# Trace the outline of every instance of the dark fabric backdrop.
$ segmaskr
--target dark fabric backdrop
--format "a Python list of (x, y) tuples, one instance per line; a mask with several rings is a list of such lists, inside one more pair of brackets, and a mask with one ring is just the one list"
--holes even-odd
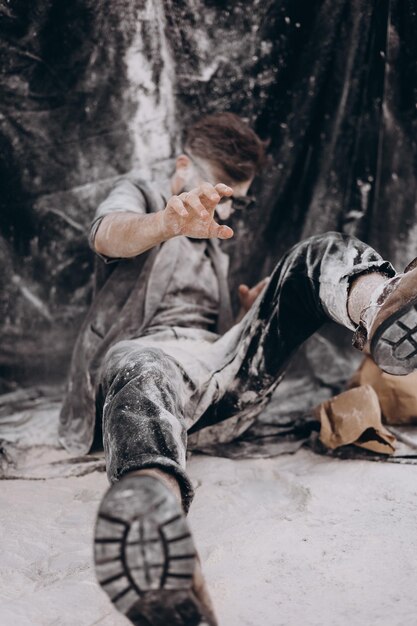
[(148, 176), (168, 176), (186, 124), (204, 113), (228, 109), (245, 117), (269, 144), (270, 164), (253, 186), (261, 201), (257, 209), (233, 224), (242, 231), (239, 251), (230, 241), (233, 281), (254, 281), (269, 270), (283, 251), (302, 237), (333, 228), (361, 236), (400, 267), (417, 254), (416, 158), (417, 94), (417, 2), (413, 0), (256, 0), (252, 2), (211, 0), (74, 0), (65, 3), (60, 0), (0, 1), (0, 180), (0, 256), (2, 271), (0, 275), (0, 366), (1, 390), (11, 389), (15, 381), (54, 380), (65, 375), (72, 343), (91, 296), (92, 257), (84, 233), (98, 203), (107, 192), (115, 177), (133, 170)]

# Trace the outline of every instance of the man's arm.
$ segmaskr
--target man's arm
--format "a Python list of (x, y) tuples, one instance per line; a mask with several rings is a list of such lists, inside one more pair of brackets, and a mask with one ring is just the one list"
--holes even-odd
[(103, 256), (115, 258), (127, 258), (136, 256), (165, 241), (179, 235), (183, 235), (195, 238), (214, 238), (227, 239), (233, 236), (232, 229), (224, 225), (219, 225), (214, 219), (214, 210), (222, 197), (233, 195), (233, 190), (229, 187), (220, 183), (214, 186), (209, 183), (204, 183), (198, 187), (192, 190), (170, 198), (164, 210), (151, 214), (118, 211), (107, 215), (102, 220), (94, 237), (94, 249)]

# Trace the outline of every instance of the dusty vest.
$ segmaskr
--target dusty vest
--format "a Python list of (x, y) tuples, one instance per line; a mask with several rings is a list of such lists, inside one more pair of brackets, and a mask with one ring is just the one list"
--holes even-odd
[[(96, 403), (99, 390), (99, 373), (103, 357), (111, 346), (118, 341), (139, 335), (147, 328), (166, 289), (171, 277), (169, 270), (175, 268), (176, 248), (174, 244), (168, 270), (160, 273), (161, 279), (150, 281), (151, 271), (157, 258), (160, 247), (156, 247), (151, 250), (132, 259), (121, 260), (107, 267), (100, 260), (95, 273), (96, 286), (94, 299), (81, 328), (73, 350), (66, 395), (60, 415), (59, 436), (60, 443), (73, 454), (84, 454), (90, 450), (93, 441), (96, 417)], [(222, 269), (221, 254), (217, 240), (211, 240), (209, 248), (212, 262), (219, 282), (220, 298), (220, 307), (217, 328), (219, 334), (224, 333), (233, 323), (227, 279)], [(133, 181), (145, 198), (147, 212), (154, 212), (164, 209), (164, 198), (152, 188), (142, 181)]]

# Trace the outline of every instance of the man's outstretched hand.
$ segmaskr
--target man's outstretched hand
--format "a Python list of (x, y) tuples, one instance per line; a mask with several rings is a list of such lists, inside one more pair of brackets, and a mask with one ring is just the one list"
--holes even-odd
[(254, 286), (255, 287), (250, 288), (244, 284), (239, 285), (238, 289), (238, 293), (241, 306), (241, 311), (239, 315), (239, 320), (243, 317), (245, 313), (249, 310), (255, 301), (258, 296), (264, 289), (268, 283), (270, 277), (266, 277)]
[(194, 238), (212, 238), (227, 239), (232, 237), (234, 233), (230, 227), (218, 224), (214, 219), (214, 210), (223, 196), (230, 197), (233, 193), (233, 189), (224, 184), (220, 183), (214, 186), (209, 183), (204, 183), (189, 192), (184, 192), (177, 196), (171, 196), (165, 208), (161, 213), (162, 227), (168, 238), (173, 236), (182, 235)]

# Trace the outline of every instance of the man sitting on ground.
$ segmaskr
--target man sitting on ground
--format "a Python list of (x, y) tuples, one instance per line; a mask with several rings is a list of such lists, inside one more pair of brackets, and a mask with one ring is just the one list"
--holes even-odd
[(223, 113), (204, 117), (189, 129), (183, 153), (179, 155), (169, 186), (129, 179), (120, 180), (98, 209), (89, 238), (93, 249), (114, 268), (96, 295), (75, 347), (67, 396), (61, 415), (61, 441), (71, 451), (84, 454), (92, 445), (96, 415), (102, 423), (105, 457), (111, 486), (99, 506), (95, 539), (95, 562), (99, 582), (119, 610), (138, 626), (193, 626), (201, 623), (216, 624), (185, 515), (194, 494), (186, 469), (187, 434), (218, 424), (236, 437), (247, 428), (266, 405), (297, 348), (329, 319), (353, 330), (356, 347), (368, 350), (382, 369), (395, 374), (405, 374), (417, 366), (417, 354), (409, 340), (417, 321), (417, 269), (400, 275), (378, 253), (357, 239), (336, 232), (315, 236), (293, 247), (278, 263), (270, 278), (251, 289), (243, 284), (239, 290), (246, 314), (234, 324), (227, 281), (227, 256), (221, 249), (221, 240), (234, 236), (230, 227), (217, 222), (245, 203), (245, 196), (263, 160), (263, 142), (237, 115)]

